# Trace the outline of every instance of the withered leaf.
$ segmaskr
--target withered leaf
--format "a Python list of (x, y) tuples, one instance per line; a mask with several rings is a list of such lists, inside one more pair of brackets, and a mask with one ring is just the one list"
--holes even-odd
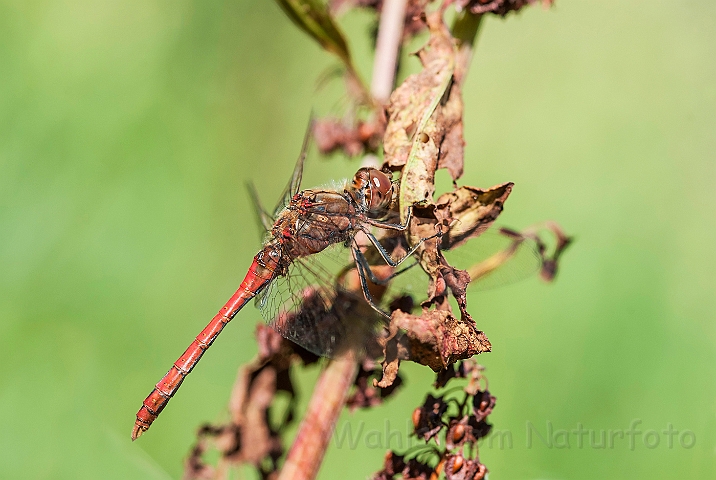
[[(441, 160), (448, 165), (455, 179), (462, 173), (462, 101), (458, 86), (453, 85), (452, 77), (455, 63), (454, 45), (448, 29), (442, 20), (442, 12), (436, 11), (426, 17), (431, 36), (427, 44), (417, 53), (424, 68), (420, 73), (409, 76), (391, 95), (388, 110), (389, 119), (384, 138), (385, 163), (393, 169), (404, 167), (401, 181), (400, 200), (401, 219), (405, 216), (407, 206), (420, 202), (431, 202), (434, 189), (434, 174)], [(448, 131), (457, 128), (457, 133), (452, 133), (449, 148), (441, 151), (443, 141)]]
[(421, 316), (415, 316), (398, 310), (394, 312), (391, 321), (391, 327), (403, 330), (408, 340), (408, 359), (417, 363), (425, 365), (437, 372), (458, 360), (468, 358), (480, 353), (490, 351), (491, 345), (484, 332), (477, 330), (476, 326), (469, 316), (465, 321), (454, 318), (448, 310), (432, 310), (424, 312)]
[(441, 248), (447, 250), (458, 247), (470, 239), (478, 236), (490, 227), (502, 211), (505, 202), (512, 191), (513, 183), (507, 182), (484, 190), (476, 187), (464, 186), (442, 195), (436, 200), (436, 216), (448, 223), (449, 227), (442, 237)]

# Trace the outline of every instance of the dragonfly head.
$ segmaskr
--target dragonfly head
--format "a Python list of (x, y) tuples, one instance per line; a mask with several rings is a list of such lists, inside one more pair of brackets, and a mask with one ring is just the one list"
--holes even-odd
[(392, 200), (394, 187), (390, 178), (384, 173), (374, 168), (362, 168), (357, 171), (349, 188), (349, 192), (355, 201), (367, 211), (374, 211), (387, 208)]

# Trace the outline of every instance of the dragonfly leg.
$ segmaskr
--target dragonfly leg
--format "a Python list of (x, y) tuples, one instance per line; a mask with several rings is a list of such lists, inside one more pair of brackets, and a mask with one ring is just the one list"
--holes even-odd
[(410, 221), (412, 217), (413, 205), (408, 206), (408, 210), (404, 224), (398, 224), (386, 222), (381, 221), (368, 218), (363, 219), (364, 222), (377, 227), (387, 229), (400, 231), (404, 231), (408, 228)]
[(361, 228), (371, 242), (376, 248), (386, 263), (392, 267), (397, 267), (412, 255), (425, 241), (442, 236), (442, 231), (438, 231), (437, 233), (429, 237), (421, 238), (418, 243), (411, 248), (400, 260), (393, 260), (390, 255), (380, 243), (378, 239), (366, 228)]
[(378, 313), (385, 318), (390, 319), (390, 315), (381, 309), (375, 302), (369, 290), (366, 278), (366, 275), (374, 277), (372, 272), (368, 266), (364, 264), (365, 258), (356, 246), (352, 248), (357, 262), (358, 269), (357, 270), (361, 285), (361, 289), (368, 304)]
[(370, 268), (367, 260), (364, 255), (357, 247), (354, 251), (356, 262), (360, 264), (368, 278), (369, 278), (371, 282), (377, 285), (385, 285), (389, 283), (392, 279), (413, 267), (418, 264), (417, 260), (416, 262), (405, 267), (387, 277), (388, 278), (381, 279), (375, 276)]

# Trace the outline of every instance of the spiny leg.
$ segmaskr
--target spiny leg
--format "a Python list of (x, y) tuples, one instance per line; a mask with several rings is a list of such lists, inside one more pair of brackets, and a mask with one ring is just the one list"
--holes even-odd
[(382, 310), (375, 302), (369, 290), (366, 278), (366, 268), (370, 276), (374, 276), (368, 265), (363, 263), (365, 259), (357, 247), (353, 246), (352, 249), (356, 260), (357, 270), (361, 285), (362, 292), (368, 304), (377, 312), (382, 316), (388, 319), (392, 318), (388, 313)]
[(362, 220), (366, 223), (380, 228), (401, 231), (405, 231), (408, 227), (410, 223), (412, 217), (413, 205), (408, 206), (408, 212), (406, 216), (405, 222), (403, 224), (399, 224), (384, 222), (366, 217)]
[(418, 243), (411, 248), (402, 258), (396, 261), (390, 255), (380, 243), (378, 239), (365, 227), (360, 227), (361, 229), (376, 248), (385, 262), (392, 267), (397, 267), (413, 254), (425, 241), (442, 236), (442, 230), (429, 237), (421, 238)]
[(364, 268), (367, 275), (371, 282), (377, 285), (385, 285), (389, 283), (392, 279), (410, 269), (415, 267), (418, 263), (416, 258), (416, 262), (405, 267), (383, 279), (376, 277), (372, 271), (366, 258), (364, 254), (360, 251), (357, 247), (354, 253), (357, 262)]

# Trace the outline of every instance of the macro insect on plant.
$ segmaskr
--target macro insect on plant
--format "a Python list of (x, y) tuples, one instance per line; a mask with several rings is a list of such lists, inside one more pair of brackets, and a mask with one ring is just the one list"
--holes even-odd
[[(350, 155), (382, 148), (384, 162), (380, 168), (362, 167), (343, 188), (300, 189), (307, 139), (287, 190), (273, 216), (259, 207), (259, 219), (269, 234), (237, 291), (214, 317), (142, 403), (131, 437), (135, 439), (148, 429), (222, 329), (250, 299), (254, 298), (266, 322), (285, 338), (316, 354), (331, 357), (319, 381), (295, 442), (282, 466), (279, 479), (314, 478), (342, 405), (373, 406), (371, 389), (388, 392), (399, 383), (399, 362), (412, 361), (438, 371), (440, 386), (452, 377), (472, 379), (473, 384), (482, 378), (478, 365), (464, 367), (460, 361), (491, 350), (491, 344), (468, 311), (467, 286), (503, 283), (503, 277), (520, 278), (539, 270), (544, 280), (554, 279), (559, 256), (571, 241), (554, 222), (544, 224), (557, 240), (549, 250), (536, 227), (521, 231), (492, 227), (514, 187), (510, 181), (485, 189), (457, 184), (464, 167), (462, 90), (480, 21), (485, 13), (506, 14), (534, 1), (444, 1), (432, 12), (427, 2), (410, 2), (404, 15), (388, 9), (389, 0), (382, 7), (374, 80), (381, 71), (379, 59), (401, 46), (403, 26), (407, 37), (426, 29), (429, 41), (416, 53), (422, 68), (393, 90), (395, 55), (382, 88), (364, 86), (353, 64), (347, 45), (328, 8), (313, 0), (277, 0), (292, 20), (328, 51), (340, 58), (354, 103), (369, 113), (367, 121), (353, 117), (353, 123), (319, 118), (309, 129), (323, 153), (340, 148)], [(226, 434), (233, 439), (224, 443), (223, 459), (230, 463), (251, 462), (265, 477), (279, 472), (280, 432), (269, 425), (247, 425), (241, 409), (248, 408), (263, 412), (251, 418), (268, 418), (268, 405), (251, 405), (252, 388), (293, 391), (286, 373), (300, 351), (276, 342), (265, 330), (259, 329), (259, 359), (243, 375), (239, 391), (244, 393), (230, 426), (201, 428), (199, 443), (187, 462), (188, 478), (211, 476), (201, 457), (205, 438)], [(429, 463), (394, 454), (376, 478), (393, 478), (401, 469), (405, 478), (429, 478), (443, 470), (448, 478), (482, 478), (487, 470), (477, 459), (459, 456), (452, 450), (474, 444), (487, 431), (482, 423), (494, 406), (494, 396), (473, 385), (463, 402), (462, 418), (451, 418), (449, 450), (437, 450), (437, 461)], [(441, 399), (429, 399), (414, 420), (416, 434), (429, 441), (447, 420), (441, 420)], [(435, 172), (446, 168), (453, 182), (453, 189), (436, 196)], [(381, 33), (389, 31), (381, 22), (390, 15), (399, 29), (391, 46), (381, 42)], [(260, 388), (253, 382), (264, 369), (275, 369), (273, 381)], [(451, 30), (444, 22), (445, 10), (454, 4), (458, 12)], [(423, 288), (403, 289), (405, 282), (418, 278)], [(367, 367), (381, 364), (371, 385)], [(453, 260), (452, 252), (466, 252), (462, 265)], [(260, 431), (271, 433), (259, 441), (250, 436)], [(470, 401), (475, 404), (475, 419), (468, 414)], [(278, 385), (279, 373), (290, 385)], [(352, 385), (358, 390), (348, 399)], [(478, 429), (463, 435), (467, 427)]]

